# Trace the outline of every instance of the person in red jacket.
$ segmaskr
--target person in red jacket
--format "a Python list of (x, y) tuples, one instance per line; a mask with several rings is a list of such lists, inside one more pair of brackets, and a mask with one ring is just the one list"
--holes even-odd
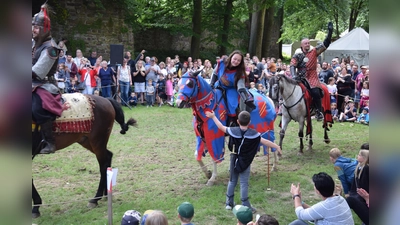
[(97, 72), (94, 68), (94, 67), (90, 65), (90, 62), (87, 62), (83, 68), (79, 70), (79, 74), (81, 75), (80, 83), (81, 82), (85, 83), (85, 89), (81, 92), (84, 94), (88, 94), (92, 95), (96, 86), (96, 80)]

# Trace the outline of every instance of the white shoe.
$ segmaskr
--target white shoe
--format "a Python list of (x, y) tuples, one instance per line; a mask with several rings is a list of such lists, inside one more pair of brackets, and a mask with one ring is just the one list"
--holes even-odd
[(225, 209), (228, 210), (232, 210), (232, 207), (230, 205), (226, 205)]
[(148, 104), (147, 107), (148, 108), (149, 108)]

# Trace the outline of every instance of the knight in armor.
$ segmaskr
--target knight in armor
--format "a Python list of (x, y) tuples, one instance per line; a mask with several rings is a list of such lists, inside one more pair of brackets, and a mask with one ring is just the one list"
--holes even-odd
[[(247, 90), (244, 83), (248, 82), (248, 77), (246, 76), (245, 69), (244, 58), (243, 54), (239, 50), (235, 50), (228, 57), (224, 57), (219, 60), (214, 70), (210, 83), (213, 88), (221, 88), (225, 91), (225, 95), (227, 100), (228, 114), (229, 117), (236, 117), (236, 110), (240, 104), (239, 103), (239, 96), (244, 102), (247, 107), (246, 110), (250, 112), (256, 108), (254, 104), (254, 100), (252, 96)], [(241, 109), (241, 111), (245, 110), (245, 109)]]
[(45, 143), (44, 148), (39, 152), (42, 154), (47, 154), (56, 152), (52, 128), (53, 121), (60, 116), (62, 111), (61, 96), (54, 77), (58, 63), (58, 58), (60, 50), (56, 42), (52, 39), (50, 31), (50, 18), (48, 14), (48, 4), (42, 5), (39, 13), (35, 14), (32, 20), (32, 119), (38, 126), (39, 124)]
[(322, 94), (321, 84), (318, 77), (317, 68), (317, 57), (329, 47), (331, 40), (333, 30), (333, 26), (332, 22), (328, 22), (328, 33), (324, 41), (320, 44), (315, 47), (310, 46), (310, 42), (308, 38), (301, 40), (301, 48), (297, 49), (291, 60), (290, 65), (290, 71), (293, 78), (298, 81), (306, 80), (309, 86), (311, 95), (313, 99), (313, 103), (316, 110), (316, 117), (318, 121), (321, 121), (323, 118), (321, 102)]

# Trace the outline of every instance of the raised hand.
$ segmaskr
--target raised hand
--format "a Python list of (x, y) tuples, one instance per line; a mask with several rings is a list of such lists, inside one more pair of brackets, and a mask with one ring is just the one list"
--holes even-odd
[(330, 22), (328, 24), (328, 31), (332, 32), (333, 30), (333, 24), (334, 23)]

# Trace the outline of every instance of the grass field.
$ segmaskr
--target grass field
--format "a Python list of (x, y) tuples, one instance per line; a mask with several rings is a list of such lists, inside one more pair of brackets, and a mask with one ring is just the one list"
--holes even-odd
[[(226, 159), (218, 165), (218, 176), (216, 184), (210, 187), (205, 185), (207, 180), (194, 157), (195, 145), (195, 138), (191, 123), (192, 117), (191, 109), (178, 109), (167, 106), (148, 108), (140, 106), (131, 110), (124, 108), (126, 118), (133, 117), (138, 121), (138, 127), (131, 129), (124, 135), (119, 134), (119, 125), (115, 125), (109, 141), (108, 147), (114, 154), (112, 167), (119, 169), (117, 184), (113, 189), (113, 224), (120, 224), (123, 213), (127, 210), (133, 209), (142, 213), (149, 209), (162, 210), (167, 216), (170, 224), (179, 225), (176, 208), (183, 201), (192, 202), (195, 208), (193, 223), (201, 225), (234, 225), (236, 221), (231, 211), (225, 210), (225, 193), (229, 177), (228, 168), (230, 155), (226, 152)], [(323, 141), (322, 124), (313, 120), (314, 134), (314, 151), (307, 151), (301, 156), (297, 155), (299, 142), (297, 135), (298, 124), (291, 121), (284, 140), (283, 155), (277, 167), (278, 171), (271, 173), (269, 186), (271, 190), (267, 191), (268, 186), (267, 171), (267, 157), (260, 154), (253, 162), (249, 191), (250, 201), (260, 214), (266, 213), (274, 216), (282, 224), (287, 224), (296, 218), (290, 192), (290, 184), (300, 182), (304, 202), (312, 205), (320, 200), (314, 192), (311, 178), (314, 173), (324, 171), (331, 175), (339, 182), (330, 162), (328, 153), (331, 148), (338, 147), (346, 157), (355, 157), (362, 143), (369, 142), (369, 126), (350, 123), (335, 123), (329, 133), (331, 143), (326, 145)], [(94, 197), (100, 175), (99, 175), (97, 161), (94, 155), (79, 145), (75, 144), (52, 155), (37, 155), (32, 164), (32, 176), (38, 190), (42, 197), (44, 205), (40, 209), (43, 216), (31, 222), (39, 225), (54, 224), (91, 224), (100, 225), (107, 224), (107, 199), (101, 200), (97, 208), (88, 209), (86, 205), (89, 199)], [(240, 195), (238, 185), (235, 192), (235, 202), (240, 204)], [(276, 122), (275, 136), (279, 139), (279, 116)], [(211, 170), (211, 159), (208, 155), (204, 160)], [(360, 220), (355, 217), (356, 224), (361, 224)]]

